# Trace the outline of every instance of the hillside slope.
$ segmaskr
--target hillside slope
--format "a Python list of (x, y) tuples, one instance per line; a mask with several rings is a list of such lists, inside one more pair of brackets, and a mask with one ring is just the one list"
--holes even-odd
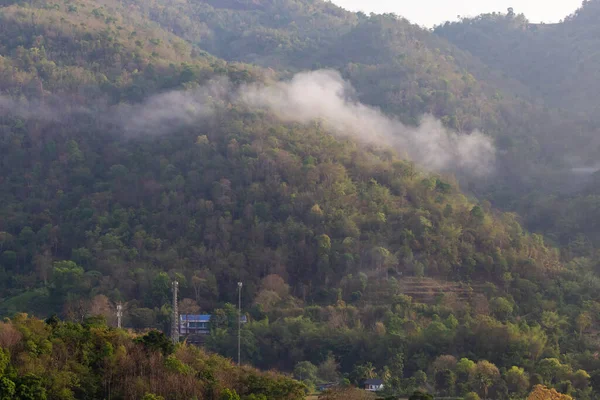
[(598, 186), (593, 174), (598, 172), (597, 155), (600, 144), (598, 133), (598, 108), (600, 104), (597, 95), (598, 62), (597, 58), (598, 32), (597, 20), (600, 10), (600, 1), (586, 1), (580, 9), (559, 24), (545, 25), (530, 24), (523, 15), (509, 14), (488, 14), (454, 23), (447, 23), (436, 28), (436, 33), (475, 55), (491, 67), (499, 69), (507, 76), (518, 80), (529, 87), (532, 93), (548, 106), (561, 108), (578, 117), (585, 124), (565, 126), (562, 140), (571, 140), (573, 136), (586, 137), (588, 142), (579, 142), (572, 153), (565, 152), (565, 159), (572, 169), (574, 178), (583, 181), (585, 185), (575, 185), (568, 191), (550, 196), (542, 192), (532, 193), (518, 211), (527, 218), (527, 227), (542, 232), (567, 247), (570, 254), (592, 256), (600, 243), (598, 227), (594, 223), (598, 205)]
[(517, 79), (529, 88), (551, 106), (565, 108), (581, 114), (592, 116), (597, 113), (599, 105), (596, 98), (598, 66), (597, 58), (598, 30), (597, 22), (600, 11), (600, 2), (593, 0), (584, 2), (580, 9), (557, 24), (531, 24), (523, 15), (509, 14), (486, 14), (472, 19), (468, 18), (456, 23), (447, 23), (436, 28), (436, 33), (478, 57), (488, 65), (502, 71), (507, 76)]
[[(491, 201), (497, 207), (522, 213), (538, 204), (538, 199), (578, 190), (589, 181), (589, 175), (574, 173), (573, 169), (593, 162), (598, 144), (598, 123), (573, 108), (548, 107), (531, 84), (548, 72), (539, 73), (523, 64), (517, 66), (479, 57), (479, 53), (468, 47), (455, 46), (444, 38), (392, 15), (367, 15), (347, 12), (327, 2), (291, 0), (281, 1), (181, 2), (128, 0), (123, 2), (163, 27), (227, 60), (257, 63), (281, 71), (293, 72), (301, 69), (336, 68), (356, 89), (356, 95), (362, 102), (379, 107), (387, 114), (397, 116), (407, 124), (418, 124), (423, 114), (431, 114), (443, 121), (446, 126), (457, 131), (470, 133), (479, 129), (494, 138), (498, 151), (496, 174), (486, 182), (460, 178), (465, 189)], [(480, 48), (501, 54), (521, 54), (514, 49), (500, 49), (485, 33)], [(534, 65), (537, 52), (524, 48), (528, 56), (516, 60), (531, 60)], [(533, 230), (543, 229), (534, 220), (525, 219), (527, 226)], [(518, 76), (510, 71), (524, 71), (534, 77)], [(518, 32), (519, 17), (514, 17), (514, 31)], [(510, 43), (504, 37), (499, 43)]]
[[(596, 357), (600, 284), (587, 260), (563, 264), (556, 249), (522, 228), (516, 215), (498, 211), (463, 194), (449, 170), (426, 173), (409, 149), (432, 150), (443, 159), (470, 158), (488, 145), (467, 147), (471, 152), (453, 151), (461, 144), (490, 143), (484, 134), (449, 131), (434, 121), (420, 131), (360, 102), (382, 67), (392, 76), (398, 71), (413, 71), (406, 90), (422, 76), (423, 103), (410, 110), (413, 101), (391, 103), (404, 121), (417, 119), (427, 103), (432, 113), (456, 127), (443, 105), (466, 107), (483, 98), (464, 92), (465, 102), (451, 100), (471, 84), (467, 74), (453, 69), (454, 63), (409, 38), (410, 59), (389, 70), (386, 50), (361, 55), (383, 60), (370, 78), (350, 71), (371, 71), (369, 61), (343, 70), (357, 84), (358, 96), (331, 70), (297, 75), (290, 81), (278, 80), (290, 71), (275, 71), (219, 59), (184, 41), (130, 4), (86, 1), (63, 3), (35, 2), (3, 4), (0, 19), (1, 72), (0, 161), (0, 312), (7, 316), (25, 310), (40, 317), (56, 313), (70, 320), (84, 322), (91, 314), (114, 318), (114, 304), (125, 304), (124, 326), (139, 330), (170, 327), (170, 281), (179, 280), (182, 313), (212, 312), (213, 316), (205, 346), (231, 357), (237, 348), (237, 309), (228, 303), (237, 300), (237, 282), (243, 281), (243, 307), (250, 320), (241, 330), (242, 359), (264, 368), (292, 370), (309, 384), (346, 379), (359, 385), (366, 376), (381, 375), (396, 396), (426, 386), (428, 374), (440, 396), (473, 392), (499, 399), (526, 392), (538, 381), (587, 399), (600, 390), (588, 373), (600, 374)], [(389, 16), (369, 19), (360, 24), (375, 45), (377, 34), (391, 28), (395, 39), (411, 27)], [(210, 9), (231, 18), (282, 3), (231, 1)], [(43, 361), (52, 360), (45, 339), (24, 344)], [(320, 2), (298, 2), (298, 8), (313, 4), (322, 19), (337, 9)], [(502, 114), (500, 105), (487, 115), (464, 111), (474, 121)], [(444, 83), (437, 74), (447, 69), (454, 80)], [(520, 384), (515, 388), (509, 370), (515, 365)], [(302, 84), (314, 82), (320, 90), (307, 92)], [(351, 35), (334, 39), (348, 44), (357, 39)]]
[(152, 331), (144, 335), (132, 335), (122, 330), (110, 328), (99, 318), (91, 318), (80, 324), (59, 321), (56, 317), (43, 321), (21, 314), (0, 323), (0, 358), (2, 362), (0, 366), (0, 394), (7, 399), (95, 399), (112, 398), (128, 400), (191, 399), (197, 398), (218, 400), (224, 398), (299, 400), (304, 398), (304, 386), (288, 377), (273, 373), (262, 373), (251, 368), (233, 366), (231, 361), (191, 346), (181, 345), (174, 346), (164, 334)]
[[(111, 107), (111, 103), (142, 100), (146, 94), (171, 88), (192, 88), (225, 73), (233, 86), (253, 78), (246, 66), (235, 67), (203, 55), (195, 60), (187, 54), (190, 49), (159, 29), (145, 33), (148, 42), (128, 31), (118, 24), (120, 14), (108, 14), (108, 8), (94, 8), (93, 3), (80, 3), (77, 10), (11, 5), (2, 10), (5, 60), (12, 74), (4, 75), (5, 98), (8, 112), (3, 118), (3, 157), (2, 264), (7, 275), (5, 293), (52, 283), (53, 260), (73, 260), (88, 271), (78, 290), (107, 293), (160, 306), (165, 298), (148, 294), (157, 271), (181, 272), (189, 282), (200, 265), (218, 278), (217, 299), (231, 298), (227, 288), (240, 277), (249, 281), (247, 289), (251, 296), (260, 277), (274, 272), (286, 277), (297, 293), (310, 300), (323, 285), (330, 286), (349, 273), (368, 270), (414, 273), (415, 264), (426, 265), (428, 275), (444, 277), (493, 279), (503, 274), (493, 266), (503, 258), (514, 259), (515, 266), (532, 258), (539, 271), (559, 269), (556, 254), (523, 233), (512, 216), (496, 214), (469, 201), (443, 179), (422, 175), (410, 164), (398, 160), (391, 149), (366, 148), (346, 139), (337, 139), (321, 127), (284, 123), (263, 111), (251, 110), (211, 95), (217, 111), (209, 118), (182, 125), (173, 115), (180, 101), (198, 109), (185, 110), (194, 116), (205, 108), (204, 103), (191, 104), (181, 91), (156, 96), (133, 108)], [(50, 24), (72, 11), (84, 21), (70, 26)], [(58, 269), (74, 279), (80, 271), (68, 264)], [(166, 61), (180, 47), (179, 67)], [(166, 106), (168, 115), (144, 121)], [(159, 124), (166, 124), (169, 135), (159, 134)], [(75, 295), (68, 284), (61, 295)], [(56, 295), (57, 307), (68, 299)], [(119, 119), (107, 118), (105, 114), (118, 114)], [(499, 259), (488, 258), (494, 251)], [(15, 86), (18, 76), (24, 83)]]

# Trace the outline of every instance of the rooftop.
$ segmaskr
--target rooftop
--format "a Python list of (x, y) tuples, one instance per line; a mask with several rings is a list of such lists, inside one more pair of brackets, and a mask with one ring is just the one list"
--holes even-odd
[(202, 314), (198, 315), (190, 314), (180, 314), (180, 321), (184, 321), (205, 322), (210, 322), (211, 315), (209, 314)]
[[(191, 322), (210, 322), (211, 316), (211, 314), (180, 314), (180, 322), (188, 321)], [(246, 323), (247, 321), (247, 317), (246, 315), (242, 315), (240, 319), (242, 323)]]

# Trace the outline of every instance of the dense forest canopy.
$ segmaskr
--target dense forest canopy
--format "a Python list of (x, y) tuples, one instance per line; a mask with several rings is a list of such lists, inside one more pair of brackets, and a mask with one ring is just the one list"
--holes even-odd
[(0, 396), (5, 399), (31, 400), (62, 399), (100, 399), (107, 398), (152, 400), (169, 399), (234, 399), (262, 400), (266, 399), (299, 400), (304, 398), (304, 386), (289, 377), (273, 373), (262, 373), (250, 367), (234, 367), (228, 359), (215, 355), (209, 354), (195, 347), (184, 345), (175, 345), (161, 332), (151, 331), (144, 335), (133, 336), (122, 330), (107, 327), (102, 318), (89, 318), (81, 324), (61, 321), (56, 317), (43, 321), (20, 314), (13, 319), (0, 323)]
[(507, 76), (518, 80), (528, 87), (540, 102), (578, 116), (586, 128), (581, 130), (574, 125), (566, 126), (562, 136), (570, 141), (575, 137), (586, 138), (587, 144), (581, 143), (576, 151), (569, 155), (565, 151), (565, 160), (576, 176), (585, 177), (586, 184), (574, 187), (575, 192), (555, 192), (550, 198), (541, 193), (534, 193), (521, 205), (520, 212), (529, 222), (529, 227), (543, 232), (570, 248), (570, 252), (582, 255), (592, 255), (599, 242), (598, 231), (596, 226), (598, 197), (597, 180), (594, 176), (598, 171), (597, 157), (599, 146), (597, 130), (598, 124), (597, 76), (599, 72), (597, 59), (598, 27), (596, 23), (600, 10), (600, 3), (596, 1), (584, 1), (581, 8), (558, 24), (531, 24), (523, 15), (498, 13), (484, 15), (474, 18), (468, 18), (456, 23), (446, 23), (436, 28), (435, 32), (476, 56), (492, 68), (500, 70)]
[[(438, 27), (433, 34), (393, 14), (379, 15), (347, 12), (327, 2), (315, 1), (262, 1), (200, 2), (139, 1), (127, 0), (123, 3), (134, 8), (146, 17), (226, 60), (253, 63), (287, 72), (305, 69), (336, 68), (354, 85), (361, 101), (378, 107), (408, 124), (417, 124), (424, 113), (434, 115), (452, 129), (462, 132), (484, 131), (495, 139), (499, 154), (495, 177), (485, 182), (462, 179), (462, 187), (492, 202), (495, 206), (520, 213), (530, 229), (545, 233), (555, 243), (576, 248), (575, 237), (582, 235), (588, 244), (576, 252), (577, 256), (588, 255), (595, 250), (597, 239), (571, 214), (565, 218), (576, 220), (572, 228), (567, 224), (549, 227), (545, 216), (560, 209), (561, 205), (547, 206), (547, 197), (563, 197), (579, 190), (591, 181), (589, 173), (580, 173), (596, 166), (599, 123), (593, 112), (595, 91), (594, 67), (599, 64), (593, 61), (595, 25), (591, 23), (598, 1), (585, 2), (584, 7), (560, 25), (530, 25), (525, 17), (515, 12), (490, 14)], [(553, 91), (544, 97), (539, 88)], [(587, 66), (575, 66), (574, 59)]]
[[(295, 398), (303, 388), (284, 377), (262, 375), (249, 369), (222, 383), (231, 369), (222, 359), (182, 346), (173, 355), (149, 356), (125, 332), (108, 328), (90, 317), (100, 315), (115, 326), (115, 304), (124, 304), (124, 326), (136, 330), (171, 330), (171, 281), (180, 282), (180, 312), (213, 314), (205, 347), (228, 357), (236, 356), (237, 282), (243, 282), (244, 313), (249, 320), (241, 330), (242, 360), (260, 368), (290, 371), (310, 389), (323, 382), (360, 385), (365, 378), (381, 378), (389, 395), (408, 395), (419, 389), (442, 395), (505, 399), (548, 394), (539, 384), (585, 400), (600, 394), (600, 281), (598, 274), (597, 180), (587, 174), (598, 148), (591, 83), (582, 94), (576, 84), (552, 78), (566, 72), (557, 61), (541, 73), (543, 46), (563, 34), (561, 57), (573, 49), (567, 38), (575, 31), (593, 43), (595, 0), (557, 26), (532, 26), (522, 14), (490, 14), (426, 31), (395, 15), (354, 14), (321, 0), (142, 1), (132, 0), (0, 2), (0, 314), (17, 317), (0, 327), (0, 343), (6, 359), (0, 390), (43, 390), (49, 399), (106, 397), (107, 363), (123, 373), (122, 381), (114, 381), (115, 398), (204, 396), (223, 399)], [(93, 346), (148, 356), (181, 392), (155, 391), (150, 376), (131, 371), (117, 355), (87, 353), (61, 377), (53, 375), (51, 361), (72, 354), (58, 350)], [(450, 155), (481, 161), (461, 170), (437, 160)], [(255, 391), (237, 378), (272, 385)], [(416, 157), (415, 149), (435, 149), (435, 157)], [(586, 72), (596, 67), (593, 60), (577, 58)], [(569, 107), (579, 95), (589, 108)], [(131, 393), (126, 378), (143, 381)], [(58, 315), (44, 323), (19, 312), (46, 318)], [(203, 364), (217, 365), (218, 372), (205, 372)], [(1, 339), (13, 332), (16, 343)]]
[(512, 13), (497, 13), (481, 15), (475, 18), (465, 18), (459, 22), (442, 24), (436, 28), (436, 32), (479, 58), (487, 64), (520, 81), (550, 105), (573, 110), (578, 113), (592, 114), (598, 110), (597, 101), (589, 101), (595, 97), (597, 83), (593, 78), (598, 73), (595, 46), (598, 40), (598, 28), (595, 23), (600, 13), (598, 0), (584, 1), (581, 8), (558, 24), (531, 24), (524, 15)]

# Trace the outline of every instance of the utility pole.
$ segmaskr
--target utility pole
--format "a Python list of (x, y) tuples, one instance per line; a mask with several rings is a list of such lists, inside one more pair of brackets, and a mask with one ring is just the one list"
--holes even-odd
[(173, 281), (172, 286), (173, 297), (172, 304), (172, 316), (171, 337), (174, 344), (179, 343), (179, 324), (178, 301), (178, 281)]
[(238, 365), (241, 365), (241, 304), (242, 282), (238, 282)]
[(117, 326), (119, 329), (122, 328), (122, 318), (123, 314), (122, 309), (122, 304), (119, 302), (116, 307), (117, 313), (116, 312), (117, 320)]

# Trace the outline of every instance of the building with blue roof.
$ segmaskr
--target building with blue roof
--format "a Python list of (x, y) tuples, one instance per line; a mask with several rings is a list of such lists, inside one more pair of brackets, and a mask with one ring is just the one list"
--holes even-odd
[[(179, 333), (182, 335), (194, 335), (201, 334), (206, 335), (210, 334), (210, 326), (211, 314), (180, 314), (179, 319)], [(247, 315), (242, 315), (240, 319), (242, 324), (247, 322)]]
[(181, 314), (179, 324), (179, 333), (183, 335), (198, 334), (210, 334), (210, 324), (211, 314), (190, 315), (192, 314)]

